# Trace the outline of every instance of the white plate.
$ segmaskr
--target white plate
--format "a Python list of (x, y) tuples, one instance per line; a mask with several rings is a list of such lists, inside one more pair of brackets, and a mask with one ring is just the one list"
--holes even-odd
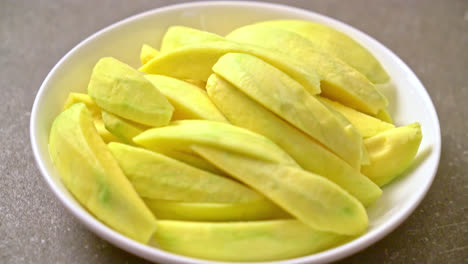
[(331, 18), (309, 11), (281, 5), (252, 2), (200, 2), (176, 5), (153, 10), (125, 19), (94, 34), (80, 43), (64, 56), (53, 68), (44, 81), (36, 97), (32, 111), (30, 127), (30, 133), (33, 152), (39, 168), (46, 181), (63, 204), (83, 223), (91, 230), (106, 240), (123, 249), (149, 260), (165, 263), (219, 263), (180, 256), (136, 242), (118, 233), (101, 223), (90, 214), (74, 199), (61, 182), (49, 156), (47, 147), (49, 131), (53, 120), (58, 115), (69, 92), (85, 92), (92, 68), (99, 58), (106, 56), (112, 56), (137, 67), (141, 44), (147, 43), (157, 47), (165, 30), (172, 25), (184, 25), (224, 35), (237, 27), (259, 21), (290, 18), (314, 21), (329, 25), (347, 34), (369, 49), (380, 61), (392, 78), (390, 86), (383, 89), (390, 102), (390, 111), (397, 125), (403, 125), (418, 121), (422, 125), (423, 138), (416, 163), (403, 177), (385, 187), (382, 197), (368, 209), (370, 223), (368, 232), (353, 241), (336, 248), (308, 256), (276, 262), (285, 264), (320, 263), (338, 260), (365, 248), (382, 238), (394, 229), (411, 214), (425, 195), (431, 184), (436, 173), (440, 157), (441, 143), (439, 121), (433, 104), (426, 90), (410, 68), (393, 53), (377, 41), (354, 28)]

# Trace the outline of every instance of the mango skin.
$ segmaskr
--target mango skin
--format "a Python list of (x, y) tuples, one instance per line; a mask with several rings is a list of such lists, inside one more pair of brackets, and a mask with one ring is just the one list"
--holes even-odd
[(319, 49), (308, 40), (293, 32), (278, 28), (262, 24), (255, 24), (242, 27), (235, 30), (226, 36), (227, 39), (244, 43), (261, 46), (276, 52), (284, 52), (290, 55), (291, 57), (300, 61), (309, 67), (317, 71), (321, 77), (321, 90), (323, 95), (363, 112), (374, 114), (388, 105), (388, 101), (365, 76), (350, 66), (339, 59)]
[(370, 160), (370, 165), (362, 166), (361, 172), (368, 177), (379, 186), (383, 186), (389, 183), (404, 172), (411, 164), (418, 151), (422, 138), (421, 128), (418, 122), (409, 125), (385, 131), (367, 139), (364, 142), (369, 154)]
[(194, 145), (193, 148), (195, 152), (233, 177), (257, 190), (302, 222), (317, 230), (332, 232), (347, 235), (357, 235), (362, 233), (367, 229), (368, 219), (365, 209), (358, 200), (340, 187), (327, 179), (301, 169), (264, 161), (230, 152), (212, 147)]
[(194, 85), (187, 82), (166, 76), (160, 75), (146, 75), (145, 78), (149, 80), (169, 101), (174, 107), (174, 111), (172, 120), (197, 119), (212, 120), (222, 122), (228, 122), (222, 114), (211, 101), (208, 97), (205, 91)]
[(301, 167), (309, 171), (325, 177), (337, 184), (354, 196), (366, 207), (378, 199), (382, 192), (380, 188), (365, 176), (361, 174), (351, 166), (306, 135), (293, 127), (245, 95), (219, 76), (213, 74), (208, 81), (207, 86), (207, 90), (208, 94), (212, 100), (231, 123), (263, 135), (270, 139), (283, 149), (296, 160)]
[(88, 87), (88, 94), (91, 96), (98, 106), (107, 111), (132, 121), (146, 125), (155, 127), (167, 125), (171, 118), (174, 109), (167, 100), (141, 73), (129, 66), (111, 57), (105, 57), (98, 61), (93, 70)]
[(373, 83), (386, 83), (390, 78), (380, 63), (372, 54), (372, 53), (362, 46), (355, 40), (343, 33), (333, 28), (323, 24), (300, 20), (274, 20), (270, 21), (260, 22), (259, 24), (267, 25), (284, 29), (298, 34), (312, 42), (318, 49), (323, 50), (333, 55), (342, 60), (363, 74)]
[(157, 56), (160, 52), (154, 48), (146, 44), (143, 44), (140, 53), (140, 60), (142, 64), (143, 65), (149, 61), (153, 58)]
[[(320, 93), (320, 76), (312, 69), (308, 68), (302, 63), (286, 54), (279, 52), (273, 52), (258, 46), (235, 43), (215, 34), (186, 27), (178, 26), (169, 28), (163, 39), (162, 48), (163, 53), (140, 68), (141, 71), (151, 74), (157, 74), (166, 75), (182, 79), (189, 79), (206, 81), (212, 72), (211, 68), (222, 55), (231, 52), (237, 52), (250, 54), (258, 57), (273, 65), (287, 74), (300, 83), (312, 94), (316, 94)], [(166, 46), (169, 39), (171, 44)]]
[(171, 201), (151, 199), (144, 199), (145, 202), (150, 209), (158, 219), (182, 220), (187, 221), (221, 222), (232, 221), (250, 221), (257, 220), (280, 219), (285, 219), (292, 217), (274, 204), (266, 200), (262, 200), (242, 203), (207, 203), (187, 202)]
[(368, 138), (376, 135), (379, 133), (395, 128), (393, 124), (385, 122), (381, 120), (366, 114), (360, 112), (352, 108), (346, 106), (338, 102), (329, 99), (324, 97), (318, 97), (321, 101), (329, 105), (339, 112), (348, 119), (359, 132), (363, 138)]
[(349, 237), (327, 232), (317, 231), (296, 220), (277, 220), (261, 221), (213, 223), (160, 220), (157, 230), (153, 238), (153, 243), (164, 250), (175, 253), (197, 258), (221, 261), (237, 262), (268, 261), (279, 260), (303, 256), (324, 250), (338, 245), (350, 239)]
[(307, 92), (304, 87), (290, 77), (271, 65), (249, 54), (235, 53), (228, 53), (220, 58), (213, 68), (214, 72), (235, 86), (244, 93), (297, 128), (320, 142), (355, 168), (360, 169), (362, 139), (358, 132), (348, 121), (344, 121), (312, 95)]
[(116, 161), (95, 129), (89, 112), (84, 103), (79, 103), (72, 106), (57, 116), (52, 125), (49, 137), (49, 152), (63, 183), (78, 201), (97, 218), (110, 227), (136, 241), (147, 243), (154, 232), (156, 227), (156, 219), (135, 191), (131, 184), (124, 175)]

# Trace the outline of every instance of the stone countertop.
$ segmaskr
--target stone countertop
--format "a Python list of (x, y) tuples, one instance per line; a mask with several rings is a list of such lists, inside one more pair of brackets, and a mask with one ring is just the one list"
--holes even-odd
[[(54, 64), (69, 50), (86, 37), (100, 29), (131, 15), (150, 9), (166, 5), (169, 1), (141, 0), (132, 1), (116, 0), (85, 1), (3, 0), (0, 4), (0, 145), (4, 147), (0, 152), (0, 263), (146, 263), (145, 261), (111, 245), (90, 232), (71, 215), (51, 192), (36, 167), (31, 151), (29, 135), (29, 121), (32, 104), (41, 83)], [(443, 145), (440, 166), (434, 182), (426, 197), (412, 215), (396, 230), (372, 246), (338, 263), (468, 263), (468, 197), (468, 120), (468, 87), (466, 79), (468, 75), (468, 2), (463, 0), (440, 1), (434, 0), (356, 1), (316, 0), (312, 1), (273, 1), (312, 10), (333, 17), (366, 32), (391, 49), (412, 68), (428, 90), (438, 112), (441, 124)], [(177, 4), (185, 1), (170, 1)]]

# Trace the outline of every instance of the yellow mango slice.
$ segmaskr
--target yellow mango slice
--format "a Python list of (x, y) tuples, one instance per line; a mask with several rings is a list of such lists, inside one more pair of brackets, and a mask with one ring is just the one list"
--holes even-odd
[[(170, 34), (172, 39), (177, 39), (184, 44), (180, 47), (164, 52), (140, 68), (144, 73), (165, 75), (182, 79), (189, 79), (206, 81), (212, 72), (211, 68), (222, 55), (231, 52), (247, 53), (256, 56), (260, 58), (281, 70), (303, 85), (311, 94), (316, 94), (320, 93), (320, 79), (317, 73), (313, 69), (309, 68), (298, 60), (292, 58), (288, 55), (280, 52), (274, 52), (258, 46), (242, 44), (226, 40), (215, 34), (185, 27), (178, 27), (178, 31), (170, 30), (165, 34), (165, 40)], [(190, 45), (184, 45), (188, 39), (192, 42)]]
[(286, 153), (274, 143), (263, 136), (242, 128), (225, 123), (203, 120), (185, 120), (173, 122), (170, 126), (150, 129), (135, 137), (134, 142), (151, 150), (157, 151), (161, 148), (167, 148), (175, 150), (180, 150), (184, 152), (190, 152), (192, 144), (214, 146), (230, 151), (268, 161), (275, 162), (292, 166), (298, 166), (296, 162)]
[(142, 64), (143, 65), (153, 58), (157, 56), (159, 53), (159, 51), (150, 46), (146, 44), (143, 44), (140, 53), (140, 60)]
[(216, 222), (229, 221), (248, 221), (257, 220), (282, 219), (291, 218), (291, 216), (286, 213), (268, 200), (263, 199), (258, 201), (239, 203), (208, 203), (186, 202), (159, 200), (144, 199), (145, 202), (158, 219), (166, 219), (175, 220)]
[(322, 24), (308, 21), (298, 20), (274, 20), (258, 23), (261, 24), (276, 27), (296, 33), (307, 39), (315, 45), (317, 49), (323, 50), (333, 55), (342, 60), (363, 74), (373, 83), (385, 83), (390, 79), (387, 73), (379, 62), (372, 54), (372, 53), (362, 46), (356, 41), (347, 35), (329, 26)]
[(357, 235), (362, 233), (367, 229), (368, 219), (365, 209), (357, 199), (337, 185), (325, 178), (298, 168), (283, 165), (259, 160), (254, 158), (244, 156), (213, 147), (193, 145), (192, 147), (195, 152), (230, 175), (257, 190), (277, 204), (287, 212), (302, 222), (317, 230), (333, 232), (346, 235)]
[(93, 70), (88, 87), (88, 92), (98, 106), (107, 111), (135, 122), (154, 127), (161, 126), (168, 124), (172, 116), (173, 108), (167, 100), (142, 74), (131, 67), (111, 57), (107, 57), (99, 60)]
[(349, 239), (348, 237), (332, 233), (317, 231), (296, 220), (278, 220), (243, 222), (215, 223), (194, 222), (162, 220), (158, 222), (158, 227), (153, 239), (157, 246), (167, 251), (192, 257), (220, 261), (237, 261), (242, 262), (282, 260), (307, 255), (339, 245)]
[(217, 63), (213, 66), (213, 71), (235, 86), (244, 93), (281, 117), (286, 120), (297, 128), (315, 139), (327, 147), (355, 168), (359, 169), (361, 161), (361, 153), (362, 139), (357, 130), (351, 125), (348, 122), (344, 123), (315, 97), (307, 92), (304, 87), (288, 76), (276, 68), (261, 60), (251, 55), (239, 53), (228, 53), (220, 58)]
[(356, 70), (339, 59), (321, 50), (308, 40), (293, 32), (282, 29), (260, 24), (255, 24), (239, 28), (230, 33), (226, 38), (230, 40), (261, 46), (277, 52), (284, 52), (288, 54), (292, 57), (302, 62), (319, 73), (321, 77), (321, 89), (324, 96), (329, 97), (344, 104), (363, 112), (374, 114), (388, 105), (387, 100), (366, 77)]
[(64, 110), (67, 109), (73, 105), (80, 102), (85, 104), (93, 119), (94, 124), (99, 134), (105, 143), (112, 142), (120, 142), (120, 139), (115, 136), (110, 132), (106, 129), (102, 119), (101, 109), (99, 107), (92, 99), (88, 94), (80, 93), (70, 93), (64, 105)]
[(226, 118), (219, 111), (207, 96), (206, 92), (198, 87), (187, 82), (166, 76), (158, 75), (146, 75), (145, 77), (168, 99), (172, 106), (174, 106), (173, 120), (196, 119), (202, 119), (223, 122), (227, 122)]
[(385, 122), (392, 124), (394, 124), (393, 121), (393, 120), (389, 112), (385, 109), (380, 109), (378, 113), (373, 116)]
[(265, 200), (264, 196), (237, 182), (231, 179), (204, 171), (198, 169), (155, 152), (118, 143), (110, 143), (108, 147), (127, 177), (134, 187), (138, 194), (142, 197), (150, 199), (158, 199), (183, 202), (232, 203), (239, 203)]
[(380, 120), (376, 118), (366, 114), (360, 112), (356, 110), (343, 105), (340, 103), (329, 99), (324, 97), (318, 97), (321, 101), (329, 105), (338, 111), (349, 120), (362, 136), (364, 138), (371, 137), (381, 132), (392, 129), (395, 127), (394, 125)]
[(147, 243), (156, 228), (156, 219), (135, 191), (131, 184), (125, 176), (116, 161), (95, 129), (90, 113), (82, 102), (72, 106), (57, 116), (52, 125), (49, 138), (49, 153), (63, 183), (78, 201), (97, 218), (110, 227), (136, 241)]
[(292, 156), (302, 168), (327, 178), (340, 186), (354, 196), (366, 206), (375, 201), (381, 194), (381, 189), (365, 176), (318, 143), (254, 101), (217, 75), (213, 74), (208, 81), (207, 86), (207, 91), (209, 96), (218, 108), (232, 124), (242, 127), (263, 135), (270, 139)]
[(364, 142), (369, 154), (370, 160), (370, 165), (361, 167), (361, 172), (373, 181), (380, 186), (382, 186), (390, 182), (398, 176), (409, 167), (417, 153), (422, 137), (421, 128), (418, 122), (405, 126), (396, 128), (382, 132), (365, 140)]
[(201, 43), (225, 41), (227, 40), (225, 38), (216, 34), (205, 31), (199, 30), (193, 28), (182, 26), (170, 26), (167, 31), (163, 37), (161, 44), (161, 52), (165, 53), (178, 48), (188, 45), (199, 44)]
[(102, 111), (102, 118), (105, 128), (122, 142), (128, 144), (134, 144), (132, 138), (141, 133), (145, 130), (149, 128), (149, 127), (127, 120), (110, 113), (106, 111)]

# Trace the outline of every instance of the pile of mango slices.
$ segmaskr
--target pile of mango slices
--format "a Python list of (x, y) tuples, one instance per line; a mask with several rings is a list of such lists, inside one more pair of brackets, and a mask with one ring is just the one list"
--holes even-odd
[(346, 35), (322, 24), (295, 20), (275, 20), (240, 27), (224, 37), (184, 26), (171, 26), (164, 36), (160, 51), (143, 44), (141, 55), (142, 67), (137, 70), (111, 57), (99, 59), (93, 70), (88, 87), (88, 94), (71, 93), (65, 105), (65, 110), (57, 116), (50, 131), (49, 152), (65, 186), (86, 209), (106, 225), (134, 240), (187, 256), (224, 261), (271, 261), (307, 255), (340, 245), (366, 232), (369, 220), (365, 208), (375, 202), (382, 193), (381, 187), (394, 179), (410, 166), (418, 150), (422, 136), (419, 123), (396, 127), (386, 109), (388, 101), (375, 86), (389, 81), (389, 76), (370, 52)]

